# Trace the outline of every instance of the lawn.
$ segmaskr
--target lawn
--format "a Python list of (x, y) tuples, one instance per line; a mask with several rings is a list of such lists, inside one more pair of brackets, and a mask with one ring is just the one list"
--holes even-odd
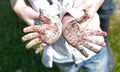
[(34, 51), (33, 49), (27, 50), (25, 47), (25, 42), (24, 44), (21, 40), (21, 37), (25, 34), (22, 31), (23, 27), (27, 26), (26, 25), (13, 11), (11, 8), (10, 4), (8, 0), (0, 0), (0, 72), (20, 72), (18, 71), (23, 72), (54, 72), (52, 71), (56, 72), (60, 72), (58, 71), (60, 70), (55, 67), (51, 68), (53, 69), (48, 69), (44, 67), (41, 63), (41, 56), (39, 55), (35, 55)]
[(118, 0), (116, 4), (119, 5), (116, 9), (113, 15), (112, 15), (110, 23), (112, 24), (110, 24), (109, 37), (110, 45), (113, 52), (113, 54), (115, 58), (115, 64), (113, 70), (110, 72), (120, 72), (120, 67), (119, 69), (120, 65), (120, 55), (119, 57), (120, 53), (120, 47), (119, 49), (120, 45), (120, 17), (119, 19), (120, 15), (120, 0), (119, 1)]
[[(24, 44), (21, 40), (21, 37), (25, 34), (22, 31), (22, 30), (26, 25), (13, 11), (10, 5), (9, 0), (0, 0), (0, 72), (59, 72), (59, 70), (54, 64), (54, 67), (50, 69), (43, 66), (41, 62), (41, 55), (37, 55), (35, 54), (33, 49), (31, 49), (27, 50), (25, 47), (25, 42)], [(120, 72), (120, 58), (119, 53), (120, 55), (120, 48), (119, 50), (120, 44), (120, 19), (120, 15), (115, 11), (112, 17), (111, 16), (109, 35), (109, 39), (111, 48), (113, 52), (113, 54), (115, 58), (115, 65), (112, 71), (110, 72)]]

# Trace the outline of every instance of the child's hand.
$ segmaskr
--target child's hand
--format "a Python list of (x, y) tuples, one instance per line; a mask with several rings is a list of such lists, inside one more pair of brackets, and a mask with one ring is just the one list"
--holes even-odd
[[(51, 21), (49, 21), (49, 18), (48, 21), (43, 21), (47, 19), (47, 18), (43, 17), (41, 17), (41, 19), (43, 22), (47, 22), (46, 23), (39, 25), (34, 25), (26, 27), (25, 27), (23, 31), (28, 34), (22, 37), (22, 40), (25, 41), (32, 39), (26, 46), (26, 48), (31, 48), (33, 45), (40, 44), (40, 46), (41, 47), (37, 48), (36, 53), (38, 53), (44, 48), (47, 46), (52, 44), (56, 42), (60, 37), (62, 33), (62, 25), (57, 16), (56, 16), (52, 18), (56, 19), (56, 22), (54, 19), (54, 23), (51, 19)], [(27, 32), (31, 32), (29, 33)]]
[[(95, 47), (95, 45), (101, 46), (105, 46), (106, 45), (104, 41), (100, 41), (92, 38), (89, 36), (106, 36), (107, 34), (107, 33), (100, 30), (90, 29), (84, 29), (81, 25), (81, 23), (77, 23), (79, 22), (76, 20), (72, 17), (68, 15), (69, 16), (65, 16), (62, 21), (63, 25), (63, 35), (67, 42), (78, 50), (86, 57), (90, 56), (89, 55), (84, 48), (86, 48), (96, 53), (98, 53), (100, 50)], [(90, 45), (90, 43), (93, 43), (93, 45)], [(81, 18), (79, 20), (83, 20)], [(80, 22), (82, 21), (79, 21)]]

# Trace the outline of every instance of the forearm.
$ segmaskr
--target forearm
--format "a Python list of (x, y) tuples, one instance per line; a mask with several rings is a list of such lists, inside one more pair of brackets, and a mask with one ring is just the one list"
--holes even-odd
[(103, 4), (104, 0), (86, 0), (85, 4), (86, 6), (85, 11), (86, 11), (92, 16), (96, 13), (102, 4)]
[(29, 6), (27, 2), (26, 1), (28, 0), (10, 0), (11, 5), (16, 14), (29, 25), (34, 25), (35, 24), (34, 20), (37, 19), (38, 19), (39, 13), (38, 13), (32, 9), (30, 5)]
[(10, 0), (11, 5), (13, 9), (16, 13), (19, 13), (19, 9), (20, 9), (27, 6), (25, 2), (23, 1), (25, 0)]
[(94, 2), (94, 6), (93, 6), (95, 10), (96, 13), (102, 4), (103, 4), (104, 0), (90, 0), (93, 4)]
[(86, 13), (88, 13), (90, 17), (88, 20), (88, 24), (89, 22), (97, 12), (101, 5), (103, 4), (104, 0), (87, 0), (86, 2), (86, 6), (87, 4), (88, 6), (87, 5), (85, 9)]

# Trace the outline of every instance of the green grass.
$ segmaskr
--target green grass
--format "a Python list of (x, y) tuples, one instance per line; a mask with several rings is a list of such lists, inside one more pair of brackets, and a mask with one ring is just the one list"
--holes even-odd
[(25, 34), (22, 31), (22, 30), (26, 25), (13, 11), (8, 0), (0, 0), (0, 72), (15, 72), (19, 70), (22, 70), (22, 72), (59, 72), (59, 69), (54, 66), (52, 69), (48, 69), (44, 67), (41, 63), (41, 56), (39, 55), (35, 55), (34, 51), (33, 49), (27, 50), (25, 47), (25, 42), (24, 44), (21, 40), (21, 37)]
[(120, 65), (120, 55), (119, 57), (120, 53), (120, 47), (119, 49), (120, 45), (120, 17), (119, 19), (120, 16), (120, 15), (119, 15), (115, 12), (111, 18), (111, 22), (110, 26), (109, 37), (110, 45), (113, 52), (114, 58), (115, 56), (115, 65), (112, 71), (113, 72), (120, 72), (120, 67), (119, 69)]
[[(59, 72), (59, 70), (54, 64), (54, 67), (50, 69), (44, 67), (41, 62), (41, 55), (35, 55), (34, 51), (33, 49), (27, 50), (25, 47), (25, 42), (24, 44), (21, 40), (21, 37), (25, 34), (22, 31), (22, 30), (26, 25), (13, 11), (10, 5), (9, 0), (0, 0), (0, 72), (19, 72), (19, 70), (22, 70), (22, 72)], [(113, 51), (113, 53), (115, 57), (115, 66), (111, 72), (120, 72), (120, 68), (119, 70), (120, 64), (120, 55), (119, 57), (120, 51), (120, 31), (120, 19), (119, 17), (120, 15), (117, 15), (115, 12), (111, 18), (110, 30), (109, 33), (110, 45)]]

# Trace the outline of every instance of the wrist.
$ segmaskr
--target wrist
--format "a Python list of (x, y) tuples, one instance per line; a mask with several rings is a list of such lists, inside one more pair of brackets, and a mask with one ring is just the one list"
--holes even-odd
[(94, 16), (94, 15), (98, 10), (102, 4), (103, 4), (104, 0), (98, 0), (92, 1), (94, 0), (88, 0), (87, 2), (86, 0), (85, 6), (85, 10), (91, 17)]

